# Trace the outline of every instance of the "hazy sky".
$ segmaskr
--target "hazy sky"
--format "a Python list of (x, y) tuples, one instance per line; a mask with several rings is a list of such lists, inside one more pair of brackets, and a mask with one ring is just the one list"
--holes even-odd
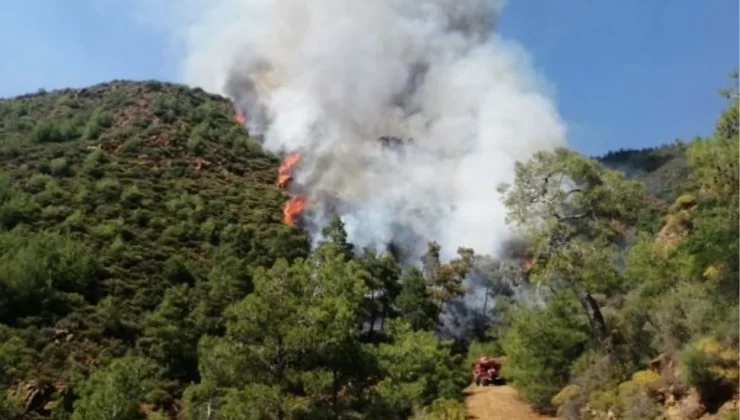
[[(650, 146), (711, 133), (715, 121), (725, 102), (716, 92), (728, 83), (727, 73), (738, 65), (738, 0), (509, 0), (499, 29), (503, 34), (522, 43), (532, 56), (536, 69), (556, 88), (558, 108), (569, 127), (569, 142), (584, 153), (597, 154), (611, 149)], [(0, 96), (5, 97), (38, 90), (82, 86), (114, 79), (147, 79), (178, 80), (178, 52), (162, 34), (138, 23), (133, 5), (136, 0), (6, 0), (0, 8)]]

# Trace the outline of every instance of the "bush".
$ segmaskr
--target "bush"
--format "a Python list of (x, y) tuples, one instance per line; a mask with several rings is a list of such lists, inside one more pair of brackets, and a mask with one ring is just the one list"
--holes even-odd
[(118, 200), (121, 194), (122, 189), (120, 184), (118, 180), (114, 178), (109, 178), (99, 181), (96, 185), (96, 190), (102, 197), (108, 201), (114, 201)]
[(58, 123), (46, 120), (42, 120), (37, 123), (32, 132), (32, 140), (38, 143), (46, 143), (63, 142), (72, 140), (79, 136), (79, 132), (72, 121), (65, 121)]
[(22, 223), (32, 220), (38, 208), (37, 204), (32, 200), (30, 196), (15, 188), (6, 177), (0, 177), (0, 228), (6, 229), (10, 229)]
[(49, 168), (52, 175), (57, 176), (67, 176), (72, 174), (72, 172), (68, 160), (62, 157), (63, 158), (59, 158), (53, 159), (50, 163)]
[[(589, 408), (606, 412), (610, 410), (619, 410), (622, 405), (618, 386), (626, 381), (636, 369), (636, 365), (627, 352), (622, 347), (618, 347), (610, 354), (605, 354), (595, 349), (590, 350), (581, 355), (572, 365), (571, 378), (571, 384), (561, 390), (553, 399), (552, 404), (558, 407), (559, 414), (568, 419), (580, 419), (584, 410)], [(640, 382), (645, 379), (642, 373), (637, 377)]]
[(113, 119), (110, 114), (106, 112), (101, 108), (95, 110), (91, 117), (88, 121), (83, 132), (83, 138), (87, 140), (93, 140), (98, 138), (107, 128), (111, 127), (113, 123)]
[(738, 365), (740, 358), (737, 348), (725, 345), (713, 338), (702, 338), (682, 352), (680, 356), (680, 377), (687, 385), (695, 387), (701, 396), (703, 402), (710, 412), (714, 412), (721, 404), (737, 392), (740, 373)]
[(202, 155), (205, 149), (205, 142), (204, 138), (198, 135), (194, 132), (192, 136), (189, 139), (187, 143), (187, 147), (193, 154), (198, 155)]
[(46, 174), (41, 173), (37, 173), (31, 177), (28, 181), (26, 185), (26, 190), (32, 193), (37, 193), (43, 191), (45, 188), (47, 183), (51, 181), (53, 178)]
[(127, 356), (116, 359), (108, 366), (95, 372), (91, 377), (82, 383), (78, 391), (81, 398), (74, 403), (73, 420), (88, 420), (138, 418), (138, 405), (146, 399), (151, 391), (157, 388), (157, 382), (161, 374), (161, 370), (157, 364), (149, 359), (133, 356)]
[(129, 207), (139, 206), (144, 197), (144, 195), (140, 189), (136, 185), (132, 185), (125, 188), (120, 198)]
[(98, 267), (88, 248), (75, 240), (61, 235), (50, 233), (42, 233), (30, 236), (23, 232), (14, 231), (0, 237), (2, 256), (0, 260), (0, 286), (4, 291), (0, 307), (0, 319), (10, 323), (14, 322), (17, 317), (33, 313), (44, 313), (48, 311), (64, 312), (65, 309), (54, 305), (62, 297), (60, 292), (82, 294), (92, 299), (96, 296), (92, 284), (98, 277)]
[(89, 153), (85, 160), (83, 164), (82, 171), (86, 174), (91, 176), (97, 178), (101, 177), (104, 173), (104, 167), (109, 161), (109, 159), (105, 152), (99, 149), (96, 149)]
[(656, 300), (656, 304), (650, 315), (652, 328), (650, 332), (654, 334), (653, 347), (656, 352), (677, 352), (687, 343), (701, 334), (713, 330), (716, 326), (724, 325), (721, 319), (725, 318), (723, 309), (717, 305), (711, 289), (704, 284), (687, 282), (675, 286)]

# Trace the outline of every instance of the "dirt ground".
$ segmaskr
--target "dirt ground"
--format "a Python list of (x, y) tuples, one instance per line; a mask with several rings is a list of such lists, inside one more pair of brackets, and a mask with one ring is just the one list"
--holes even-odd
[(530, 406), (519, 398), (515, 390), (509, 386), (486, 386), (484, 387), (472, 385), (466, 391), (467, 397), (466, 401), (469, 420), (537, 420), (554, 419), (554, 417), (543, 416), (534, 412)]

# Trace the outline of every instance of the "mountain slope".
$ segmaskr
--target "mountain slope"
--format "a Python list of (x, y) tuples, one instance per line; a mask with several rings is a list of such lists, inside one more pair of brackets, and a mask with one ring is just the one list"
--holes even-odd
[[(286, 198), (275, 186), (278, 158), (265, 154), (232, 118), (232, 107), (225, 99), (180, 86), (156, 82), (137, 83), (117, 81), (84, 89), (35, 94), (0, 101), (0, 250), (0, 344), (0, 364), (13, 367), (0, 367), (0, 386), (22, 395), (27, 418), (48, 413), (51, 401), (63, 402), (68, 385), (95, 366), (130, 349), (163, 345), (144, 338), (153, 335), (150, 312), (156, 308), (171, 285), (194, 284), (204, 296), (217, 292), (207, 279), (234, 278), (241, 293), (247, 293), (251, 286), (245, 266), (270, 266), (279, 256), (304, 256), (308, 250), (306, 238), (299, 230), (282, 225), (281, 208)], [(181, 391), (181, 383), (197, 375), (193, 354), (178, 355), (179, 366), (169, 366), (167, 389), (175, 396)], [(217, 310), (205, 307), (205, 319)], [(212, 331), (221, 328), (215, 320)]]
[(673, 202), (677, 196), (677, 192), (685, 182), (690, 171), (686, 159), (686, 144), (677, 142), (652, 148), (613, 151), (596, 159), (602, 164), (612, 169), (625, 173), (629, 178), (638, 179), (646, 184), (648, 192), (655, 197), (668, 203)]

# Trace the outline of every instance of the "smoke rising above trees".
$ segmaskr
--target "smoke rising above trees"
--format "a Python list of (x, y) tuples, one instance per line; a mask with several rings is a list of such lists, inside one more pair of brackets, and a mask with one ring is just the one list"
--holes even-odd
[[(302, 152), (303, 160), (294, 174), (294, 184), (306, 193), (306, 216), (319, 229), (336, 210), (345, 222), (351, 241), (361, 247), (383, 247), (392, 240), (417, 257), (425, 251), (425, 242), (407, 238), (435, 239), (442, 247), (443, 259), (453, 258), (457, 246), (469, 246), (482, 253), (496, 254), (509, 233), (504, 220), (506, 212), (494, 187), (512, 179), (515, 161), (564, 144), (565, 128), (542, 81), (535, 74), (525, 52), (518, 45), (494, 32), (503, 7), (502, 1), (478, 0), (388, 0), (369, 2), (357, 0), (285, 1), (204, 1), (169, 2), (170, 12), (165, 15), (147, 6), (148, 17), (171, 32), (184, 45), (186, 53), (182, 69), (185, 82), (231, 97), (246, 118), (245, 124), (251, 135), (262, 136), (264, 148), (280, 153)], [(385, 136), (414, 139), (401, 155), (385, 147), (376, 139)], [(404, 230), (414, 235), (397, 235)]]

